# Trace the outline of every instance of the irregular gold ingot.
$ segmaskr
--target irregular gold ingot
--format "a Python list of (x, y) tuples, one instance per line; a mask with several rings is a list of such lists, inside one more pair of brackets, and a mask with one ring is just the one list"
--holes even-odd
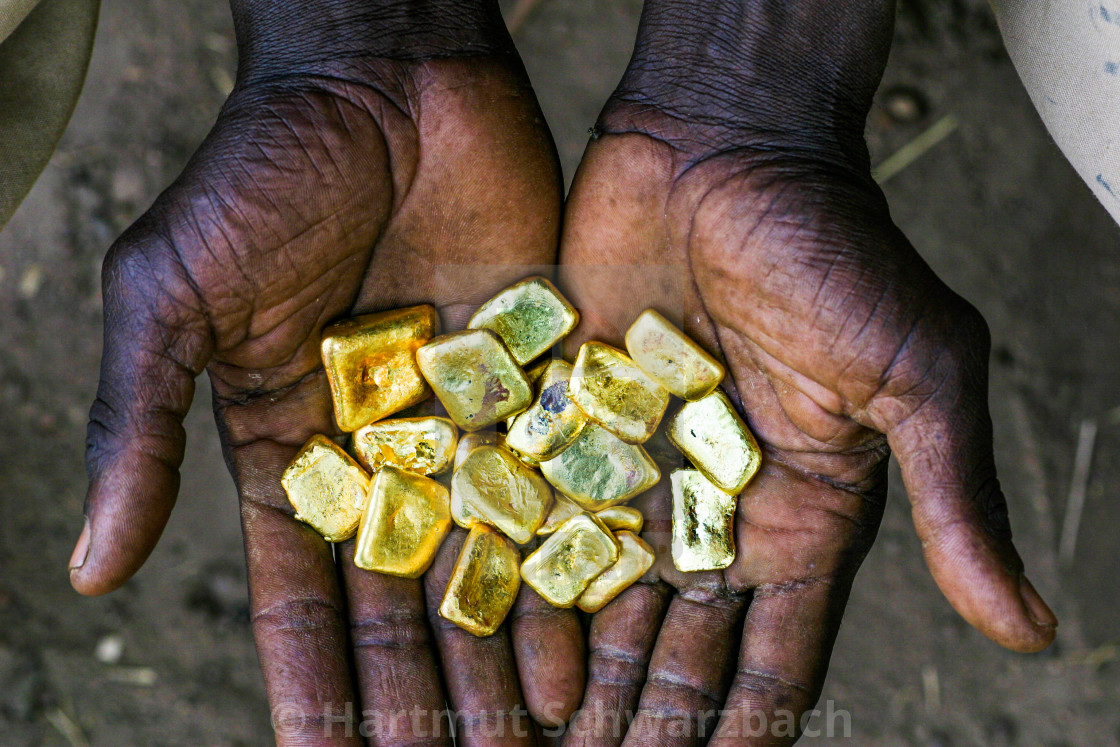
[(308, 524), (328, 541), (339, 542), (350, 538), (356, 533), (362, 514), (362, 508), (370, 483), (369, 476), (343, 449), (324, 436), (316, 434), (308, 440), (282, 474), (281, 483), (295, 512), (295, 518)]
[(541, 463), (541, 470), (545, 478), (557, 489), (586, 509), (593, 512), (626, 502), (656, 484), (660, 478), (660, 470), (641, 446), (624, 443), (604, 428), (589, 422), (573, 443), (555, 458)]
[(426, 475), (440, 474), (452, 466), (457, 443), (457, 429), (450, 419), (439, 417), (419, 417), (384, 420), (372, 423), (355, 431), (352, 438), (352, 448), (359, 461), (372, 473), (385, 464), (392, 464), (408, 471)]
[(582, 513), (584, 509), (578, 504), (563, 494), (558, 492), (554, 496), (553, 504), (544, 522), (535, 534), (540, 536), (552, 534), (566, 521), (576, 515)]
[(513, 450), (539, 462), (554, 458), (573, 442), (587, 422), (587, 418), (567, 395), (572, 366), (564, 360), (552, 360), (538, 381), (536, 398), (529, 408), (515, 417), (506, 437), (507, 445)]
[(479, 329), (463, 331), (437, 337), (418, 349), (416, 357), (421, 371), (454, 422), (462, 429), (472, 431), (483, 429), (525, 409), (532, 402), (532, 389), (525, 375), (498, 337), (492, 331)]
[(589, 418), (628, 443), (643, 443), (654, 434), (669, 402), (670, 394), (648, 375), (622, 351), (600, 342), (590, 341), (581, 347), (575, 362), (568, 387), (569, 397)]
[(698, 470), (679, 469), (670, 474), (673, 506), (672, 521), (672, 556), (675, 567), (681, 571), (715, 570), (728, 567), (735, 559), (734, 524), (736, 498), (715, 486)]
[[(484, 445), (493, 446), (497, 444), (497, 433), (492, 430), (464, 433), (459, 440), (454, 459), (454, 470), (458, 470), (459, 466), (474, 449)], [(483, 520), (480, 516), (464, 503), (461, 492), (456, 491), (452, 479), (450, 503), (450, 507), (453, 520), (459, 526), (469, 529)]]
[(577, 326), (579, 319), (578, 313), (551, 282), (542, 277), (529, 277), (505, 289), (479, 307), (468, 323), (470, 329), (490, 329), (498, 335), (509, 349), (518, 364), (525, 365), (548, 350)]
[(407, 578), (417, 578), (427, 570), (451, 525), (448, 490), (431, 478), (405, 471), (393, 465), (385, 465), (376, 474), (358, 532), (354, 555), (355, 565), (364, 569)]
[(455, 472), (452, 483), (454, 492), (461, 496), (464, 505), (484, 521), (496, 527), (520, 545), (528, 542), (544, 521), (552, 502), (552, 492), (547, 482), (538, 474), (506, 450), (493, 446), (481, 446), (472, 450)]
[(638, 509), (627, 506), (614, 506), (595, 513), (597, 517), (613, 532), (618, 532), (624, 530), (640, 535), (644, 522), (644, 516)]
[(520, 570), (523, 580), (554, 606), (565, 608), (573, 606), (592, 580), (619, 559), (619, 547), (617, 541), (600, 521), (590, 514), (582, 513), (563, 523), (557, 531), (547, 537), (537, 549), (525, 559)]
[(416, 364), (416, 350), (439, 332), (439, 317), (432, 305), (422, 305), (351, 318), (331, 325), (322, 332), (321, 353), (332, 396), (336, 421), (340, 429), (350, 432), (420, 402), (429, 396), (430, 390)]
[(757, 442), (725, 393), (718, 389), (699, 400), (685, 403), (670, 420), (666, 429), (667, 438), (715, 485), (726, 492), (736, 495), (741, 492), (758, 470), (761, 463), (762, 454)]
[(500, 626), (513, 604), (520, 586), (520, 553), (510, 540), (485, 524), (478, 524), (472, 528), (464, 542), (438, 611), (441, 616), (478, 637), (491, 636)]
[(724, 368), (717, 360), (656, 311), (649, 309), (642, 313), (631, 326), (625, 336), (626, 347), (631, 357), (649, 376), (674, 395), (689, 401), (698, 399), (713, 391), (720, 383), (725, 373)]
[(619, 559), (592, 581), (578, 599), (578, 605), (581, 610), (590, 613), (597, 612), (623, 591), (644, 575), (654, 562), (655, 554), (652, 548), (632, 531), (624, 530), (614, 534), (620, 546)]

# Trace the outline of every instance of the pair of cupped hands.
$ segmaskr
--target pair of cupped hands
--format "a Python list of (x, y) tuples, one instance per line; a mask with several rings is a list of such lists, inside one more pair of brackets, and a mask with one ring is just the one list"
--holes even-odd
[[(566, 201), (555, 149), (528, 80), (494, 3), (233, 0), (241, 57), (237, 84), (211, 132), (180, 177), (111, 249), (104, 266), (105, 343), (100, 382), (89, 429), (87, 522), (71, 562), (71, 583), (84, 594), (108, 593), (136, 572), (156, 544), (175, 502), (184, 447), (183, 420), (201, 372), (210, 374), (217, 427), (240, 500), (254, 630), (279, 745), (450, 745), (450, 726), (435, 715), (449, 709), (461, 745), (724, 745), (789, 743), (789, 729), (757, 731), (757, 724), (800, 717), (818, 698), (851, 585), (883, 517), (888, 453), (897, 454), (928, 566), (952, 606), (994, 641), (1021, 652), (1045, 648), (1057, 621), (1023, 574), (995, 471), (987, 396), (988, 333), (982, 317), (935, 276), (892, 222), (870, 172), (862, 128), (890, 46), (892, 3), (648, 1), (630, 67), (600, 116)], [(435, 304), (449, 328), (460, 327), (476, 305), (532, 268), (555, 264), (562, 288), (583, 315), (575, 338), (619, 343), (628, 323), (647, 306), (678, 315), (687, 332), (727, 363), (726, 387), (765, 450), (762, 470), (738, 499), (735, 564), (721, 572), (679, 573), (670, 562), (668, 497), (663, 485), (638, 499), (658, 559), (649, 574), (588, 621), (550, 606), (524, 585), (507, 623), (493, 637), (476, 639), (435, 612), (465, 532), (455, 529), (425, 577), (411, 581), (356, 569), (349, 542), (336, 550), (293, 517), (278, 478), (299, 447), (314, 433), (338, 434), (318, 348), (323, 325), (341, 317), (422, 303)]]

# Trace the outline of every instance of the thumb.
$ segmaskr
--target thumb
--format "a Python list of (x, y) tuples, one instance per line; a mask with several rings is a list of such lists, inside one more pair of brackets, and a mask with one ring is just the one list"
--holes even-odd
[(1045, 649), (1055, 638), (1057, 619), (1025, 575), (1021, 559), (1012, 542), (1006, 500), (996, 476), (991, 419), (987, 408), (989, 335), (986, 323), (975, 309), (957, 298), (949, 311), (924, 318), (909, 337), (887, 375), (883, 388), (869, 405), (877, 428), (886, 432), (892, 451), (896, 454), (913, 508), (913, 517), (929, 569), (948, 600), (965, 619), (998, 644), (1023, 653)]
[(70, 560), (71, 584), (82, 594), (102, 594), (117, 588), (141, 567), (159, 539), (177, 496), (185, 439), (182, 422), (193, 398), (195, 377), (202, 371), (210, 354), (210, 338), (197, 294), (173, 248), (154, 232), (135, 226), (109, 253), (103, 266), (104, 344), (97, 397), (91, 408), (87, 439), (88, 492), (85, 507), (86, 522)]

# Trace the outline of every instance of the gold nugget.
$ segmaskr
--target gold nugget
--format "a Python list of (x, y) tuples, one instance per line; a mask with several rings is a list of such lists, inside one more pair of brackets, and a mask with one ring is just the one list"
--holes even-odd
[(597, 612), (623, 591), (644, 575), (654, 562), (655, 556), (653, 549), (632, 531), (623, 530), (614, 534), (621, 548), (619, 559), (592, 581), (578, 599), (578, 605), (581, 610), (590, 613)]
[(557, 531), (546, 538), (539, 548), (527, 557), (520, 568), (523, 580), (554, 606), (565, 608), (572, 607), (593, 579), (619, 559), (619, 547), (615, 539), (602, 523), (589, 513), (582, 513), (565, 522)]
[(426, 475), (440, 474), (452, 466), (457, 442), (457, 429), (450, 419), (439, 417), (418, 417), (378, 421), (359, 429), (353, 433), (352, 448), (359, 461), (373, 473), (384, 464), (392, 464), (408, 471)]
[(428, 304), (350, 318), (329, 326), (322, 332), (321, 353), (332, 396), (336, 421), (340, 429), (349, 432), (415, 404), (429, 396), (430, 391), (416, 364), (416, 350), (439, 332), (439, 318), (434, 308)]
[(506, 450), (493, 446), (481, 446), (472, 450), (455, 472), (452, 483), (454, 492), (461, 496), (464, 505), (483, 520), (499, 529), (520, 545), (528, 542), (544, 521), (552, 502), (552, 491), (544, 479)]
[(550, 281), (542, 277), (530, 277), (505, 289), (483, 304), (470, 319), (468, 327), (472, 329), (490, 329), (502, 339), (519, 365), (525, 365), (545, 352), (575, 328), (579, 320), (578, 313)]
[(538, 380), (536, 399), (528, 409), (515, 417), (506, 437), (506, 442), (509, 448), (538, 462), (554, 458), (573, 442), (587, 422), (587, 418), (568, 396), (568, 383), (572, 370), (572, 365), (562, 360), (551, 360)]
[(666, 432), (668, 438), (712, 483), (726, 492), (737, 495), (748, 483), (757, 471), (761, 462), (761, 452), (755, 439), (725, 393), (718, 389), (699, 400), (685, 403), (669, 421)]
[(647, 374), (675, 396), (691, 401), (704, 397), (718, 386), (724, 375), (724, 367), (712, 356), (657, 312), (651, 309), (642, 313), (628, 330), (625, 337), (626, 348), (632, 358)]
[(525, 409), (532, 402), (532, 389), (525, 375), (497, 336), (490, 330), (464, 330), (438, 337), (418, 349), (416, 357), (421, 371), (452, 419), (462, 429), (472, 431), (483, 429)]
[(660, 478), (660, 470), (641, 446), (624, 443), (608, 431), (593, 423), (588, 423), (574, 442), (557, 457), (541, 463), (541, 470), (545, 478), (557, 489), (589, 511), (600, 511), (611, 506), (624, 503), (656, 484)]
[[(459, 440), (454, 459), (454, 470), (458, 470), (459, 466), (474, 449), (484, 445), (493, 446), (497, 444), (497, 433), (492, 430), (464, 433)], [(454, 481), (452, 481), (450, 503), (450, 507), (453, 521), (461, 527), (469, 529), (478, 523), (484, 520), (464, 503), (461, 493), (455, 490)]]
[(427, 570), (451, 525), (448, 491), (443, 485), (430, 478), (405, 471), (393, 465), (384, 465), (374, 478), (367, 505), (359, 526), (353, 561), (358, 567), (387, 574), (416, 579)]
[(672, 519), (672, 556), (675, 567), (681, 571), (717, 570), (728, 567), (735, 558), (735, 547), (733, 530), (736, 498), (713, 485), (700, 471), (681, 469), (671, 473), (673, 510)]
[(338, 542), (348, 539), (354, 535), (358, 527), (370, 480), (364, 470), (340, 447), (323, 435), (314, 435), (308, 440), (282, 474), (281, 483), (295, 512), (295, 518), (308, 524), (328, 541)]
[(513, 604), (520, 586), (520, 555), (515, 545), (507, 538), (485, 524), (478, 524), (472, 528), (462, 547), (438, 611), (441, 616), (478, 637), (491, 636), (500, 626)]
[(613, 532), (624, 530), (640, 534), (644, 521), (643, 513), (637, 509), (627, 506), (614, 506), (595, 513), (597, 517)]
[(606, 344), (592, 341), (584, 344), (580, 349), (569, 382), (568, 393), (574, 403), (591, 419), (628, 443), (643, 443), (654, 434), (669, 402), (670, 393), (652, 379), (623, 352)]
[(565, 522), (574, 516), (583, 512), (583, 508), (565, 495), (558, 492), (554, 494), (553, 504), (544, 522), (535, 533), (540, 536), (552, 534)]

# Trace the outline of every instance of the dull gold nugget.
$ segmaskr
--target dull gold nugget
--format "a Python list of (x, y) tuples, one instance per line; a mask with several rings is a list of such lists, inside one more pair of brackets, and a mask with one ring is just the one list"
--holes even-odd
[(513, 604), (520, 586), (520, 555), (515, 545), (496, 530), (484, 524), (478, 524), (472, 528), (462, 547), (438, 611), (441, 616), (478, 637), (491, 636), (500, 626)]
[(461, 428), (468, 431), (481, 430), (525, 409), (532, 402), (532, 388), (525, 375), (498, 337), (488, 329), (462, 331), (438, 337), (419, 348), (416, 355), (419, 368), (454, 422)]
[(549, 362), (545, 371), (538, 377), (536, 398), (529, 408), (514, 418), (506, 438), (509, 448), (538, 462), (554, 458), (573, 442), (587, 422), (587, 418), (568, 396), (568, 383), (573, 365), (558, 359)]
[[(474, 449), (484, 445), (493, 446), (497, 444), (497, 432), (492, 430), (487, 430), (463, 434), (456, 447), (453, 470), (457, 470), (460, 465)], [(453, 520), (459, 526), (469, 529), (484, 520), (462, 501), (462, 494), (456, 491), (452, 480), (450, 507)]]
[(578, 606), (582, 610), (591, 614), (598, 611), (645, 574), (654, 562), (655, 554), (652, 548), (632, 531), (624, 530), (614, 534), (620, 546), (619, 559), (592, 581), (578, 599)]
[(622, 351), (600, 342), (591, 341), (581, 346), (572, 371), (567, 394), (586, 416), (628, 443), (641, 443), (653, 436), (669, 402), (670, 394), (648, 375)]
[(656, 311), (649, 309), (640, 315), (626, 333), (625, 340), (627, 350), (634, 361), (652, 378), (674, 395), (688, 401), (696, 400), (710, 393), (718, 386), (724, 375), (724, 367), (712, 356)]
[(558, 530), (546, 538), (539, 548), (527, 557), (521, 567), (522, 579), (554, 606), (565, 608), (573, 606), (593, 579), (619, 559), (619, 544), (602, 523), (588, 513), (581, 513), (562, 524)]
[(614, 506), (595, 513), (597, 517), (614, 533), (625, 529), (639, 535), (644, 523), (644, 517), (640, 510), (627, 506)]
[(557, 457), (541, 463), (541, 470), (546, 479), (558, 490), (589, 511), (600, 511), (611, 506), (624, 503), (656, 484), (660, 478), (660, 470), (641, 446), (625, 443), (603, 428), (593, 423), (588, 423), (574, 442)]
[(393, 465), (385, 465), (375, 475), (366, 508), (363, 513), (354, 554), (355, 565), (364, 569), (407, 578), (417, 578), (427, 570), (451, 525), (448, 491), (443, 485), (430, 478), (405, 471)]
[(718, 389), (699, 400), (685, 403), (670, 420), (666, 429), (667, 437), (714, 485), (731, 494), (739, 494), (756, 473), (761, 463), (761, 452), (757, 442), (725, 393)]
[(352, 448), (359, 461), (373, 473), (384, 464), (392, 464), (408, 471), (426, 475), (440, 474), (452, 466), (457, 443), (457, 429), (450, 419), (439, 417), (419, 417), (384, 420), (372, 423), (357, 430), (353, 433)]
[(340, 429), (349, 432), (420, 402), (430, 395), (430, 390), (416, 364), (416, 350), (439, 332), (439, 318), (433, 306), (423, 305), (350, 318), (324, 328), (321, 345), (321, 353), (332, 396), (336, 421)]
[(733, 533), (736, 498), (715, 486), (698, 470), (679, 469), (671, 474), (673, 511), (672, 516), (672, 556), (675, 567), (681, 571), (715, 570), (728, 567), (733, 561), (736, 553)]
[(553, 504), (544, 522), (535, 533), (540, 536), (552, 534), (566, 521), (584, 510), (580, 505), (558, 491), (554, 496)]
[(451, 489), (460, 496), (464, 505), (484, 521), (496, 527), (520, 545), (528, 542), (544, 521), (552, 502), (552, 492), (547, 482), (538, 474), (506, 450), (493, 446), (480, 446), (472, 451), (455, 471)]
[(370, 481), (369, 476), (343, 449), (323, 435), (313, 435), (300, 450), (281, 476), (281, 482), (290, 503), (296, 511), (295, 518), (308, 524), (328, 541), (338, 542), (351, 538), (357, 530)]
[(502, 339), (519, 365), (525, 365), (545, 352), (577, 326), (579, 319), (578, 313), (551, 282), (542, 277), (530, 277), (503, 290), (479, 307), (468, 323), (470, 329), (490, 329)]

